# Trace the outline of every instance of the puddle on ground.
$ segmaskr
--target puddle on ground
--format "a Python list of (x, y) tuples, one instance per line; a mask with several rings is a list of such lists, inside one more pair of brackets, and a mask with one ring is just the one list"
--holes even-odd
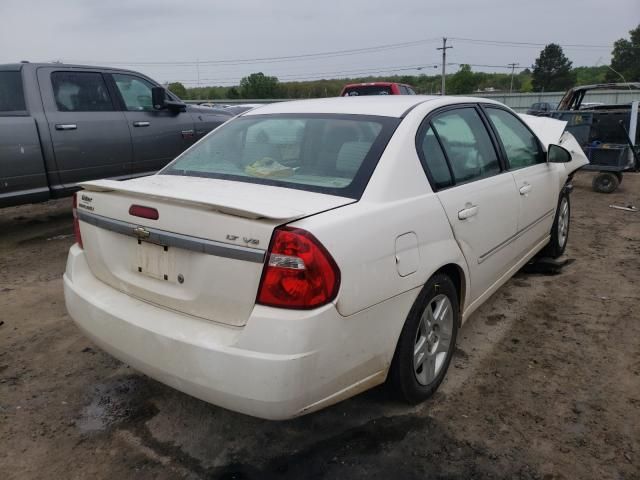
[(154, 413), (154, 407), (147, 401), (153, 393), (152, 385), (145, 377), (137, 375), (129, 375), (116, 378), (109, 382), (94, 386), (91, 396), (91, 402), (83, 409), (80, 417), (76, 422), (77, 427), (83, 435), (104, 431), (126, 421), (149, 416)]

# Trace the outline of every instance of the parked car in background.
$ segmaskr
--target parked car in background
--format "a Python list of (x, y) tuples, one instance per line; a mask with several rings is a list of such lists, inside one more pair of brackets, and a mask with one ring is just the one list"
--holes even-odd
[(369, 83), (364, 83), (348, 84), (343, 87), (340, 96), (353, 96), (376, 95), (415, 95), (414, 89), (409, 85), (391, 82), (371, 82)]
[(72, 193), (81, 181), (105, 177), (122, 179), (150, 174), (160, 169), (198, 139), (230, 118), (231, 113), (204, 107), (186, 105), (176, 96), (148, 77), (133, 71), (90, 66), (21, 63), (0, 66), (0, 207), (42, 201)]
[(326, 407), (386, 381), (408, 402), (417, 403), (431, 396), (446, 375), (461, 323), (538, 252), (555, 258), (565, 251), (569, 234), (571, 176), (587, 159), (560, 120), (520, 116), (496, 101), (466, 97), (397, 96), (325, 99), (275, 103), (245, 112), (210, 134), (154, 176), (119, 182), (104, 180), (83, 183), (74, 201), (76, 243), (70, 250), (64, 280), (66, 306), (73, 320), (98, 346), (147, 375), (201, 399), (232, 410), (270, 419), (290, 418)]
[(234, 115), (237, 115), (244, 112), (254, 108), (256, 108), (261, 106), (265, 104), (233, 104), (225, 107), (225, 111), (229, 112)]
[(530, 108), (526, 111), (527, 114), (539, 116), (549, 116), (551, 111), (556, 110), (551, 103), (545, 102), (538, 102), (533, 104), (532, 104)]

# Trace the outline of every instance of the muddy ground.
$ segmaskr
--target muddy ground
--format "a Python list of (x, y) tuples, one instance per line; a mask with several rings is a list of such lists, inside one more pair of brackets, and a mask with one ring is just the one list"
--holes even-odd
[(408, 407), (391, 399), (385, 389), (378, 388), (323, 411), (291, 421), (275, 423), (228, 412), (178, 392), (141, 375), (100, 351), (81, 335), (65, 312), (61, 280), (67, 251), (72, 242), (69, 200), (0, 210), (0, 477), (7, 479), (58, 478), (192, 478), (257, 479), (372, 478), (418, 479), (436, 478), (597, 479), (640, 479), (640, 214), (610, 209), (609, 203), (631, 203), (640, 206), (640, 175), (626, 175), (619, 191), (608, 196), (590, 190), (591, 174), (580, 174), (576, 180), (568, 257), (574, 260), (560, 275), (551, 276), (521, 272), (498, 292), (461, 329), (456, 355), (447, 379), (435, 397), (419, 407)]

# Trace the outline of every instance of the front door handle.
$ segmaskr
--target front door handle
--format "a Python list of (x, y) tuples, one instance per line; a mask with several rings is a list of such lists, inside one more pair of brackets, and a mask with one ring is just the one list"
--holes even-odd
[(519, 189), (520, 195), (526, 195), (532, 191), (532, 187), (530, 184), (526, 183)]
[(75, 130), (77, 129), (77, 125), (75, 124), (56, 124), (55, 127), (56, 130)]
[(146, 121), (137, 121), (133, 122), (133, 124), (134, 127), (146, 127), (150, 126), (150, 122)]
[(474, 216), (478, 214), (479, 208), (477, 205), (471, 205), (459, 211), (458, 212), (458, 217), (460, 220), (464, 220)]

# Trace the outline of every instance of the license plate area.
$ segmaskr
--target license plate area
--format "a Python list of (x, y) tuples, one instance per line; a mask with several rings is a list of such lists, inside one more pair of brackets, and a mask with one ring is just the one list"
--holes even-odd
[(136, 258), (134, 270), (143, 275), (164, 281), (170, 281), (171, 277), (171, 257), (173, 252), (166, 246), (165, 246), (139, 240), (136, 249)]

